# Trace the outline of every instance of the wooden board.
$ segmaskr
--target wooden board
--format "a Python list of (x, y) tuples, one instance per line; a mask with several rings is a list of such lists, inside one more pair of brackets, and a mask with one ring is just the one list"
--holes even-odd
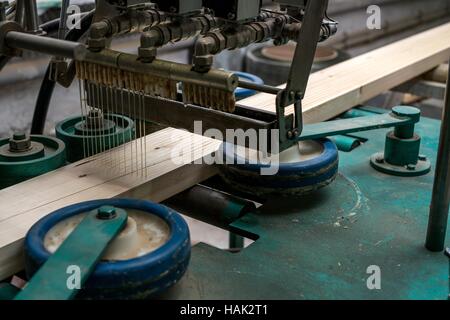
[[(23, 266), (21, 256), (23, 239), (28, 229), (38, 220), (49, 213), (60, 208), (83, 201), (115, 197), (129, 197), (147, 199), (159, 202), (172, 196), (216, 174), (216, 167), (199, 164), (185, 165), (191, 161), (195, 161), (215, 151), (221, 145), (219, 141), (192, 134), (182, 130), (168, 128), (150, 135), (145, 139), (147, 145), (146, 170), (135, 173), (124, 174), (124, 167), (104, 163), (104, 157), (96, 156), (89, 158), (47, 174), (0, 191), (0, 260), (0, 280), (18, 271)], [(122, 156), (127, 155), (127, 167), (129, 171), (132, 164), (131, 152), (124, 153), (121, 147), (108, 154), (109, 158), (119, 160), (124, 163)], [(106, 171), (101, 170), (102, 167), (110, 168)]]
[[(0, 280), (19, 270), (22, 266), (22, 241), (28, 229), (39, 219), (52, 211), (71, 204), (88, 200), (121, 196), (129, 196), (161, 201), (192, 186), (215, 174), (217, 170), (211, 166), (180, 163), (174, 160), (193, 154), (192, 161), (210, 154), (218, 148), (221, 142), (170, 128), (147, 136), (146, 175), (124, 174), (111, 170), (105, 173), (98, 169), (107, 165), (96, 157), (88, 159), (34, 179), (0, 191)], [(313, 122), (327, 120), (360, 103), (425, 72), (445, 61), (450, 55), (450, 23), (388, 46), (363, 55), (312, 75), (304, 102), (305, 122)], [(274, 97), (270, 95), (260, 94), (242, 101), (242, 104), (267, 110), (274, 110)], [(173, 158), (173, 148), (185, 150)], [(112, 158), (121, 158), (113, 153), (123, 153), (122, 148), (113, 152)]]
[[(450, 23), (440, 26), (359, 56), (315, 73), (311, 75), (303, 102), (303, 115), (305, 123), (312, 123), (327, 120), (386, 91), (428, 71), (450, 58)], [(251, 106), (275, 112), (275, 99), (273, 95), (265, 94), (258, 94), (239, 102), (243, 105)], [(294, 108), (290, 107), (286, 111), (291, 114)]]

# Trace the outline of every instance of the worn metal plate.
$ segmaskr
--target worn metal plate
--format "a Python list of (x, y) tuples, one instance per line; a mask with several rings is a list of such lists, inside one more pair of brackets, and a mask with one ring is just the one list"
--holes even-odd
[[(202, 244), (193, 247), (190, 266), (182, 281), (166, 294), (164, 298), (189, 299), (446, 299), (448, 294), (448, 258), (442, 253), (431, 253), (424, 248), (429, 205), (431, 196), (434, 171), (424, 176), (411, 178), (390, 176), (379, 172), (370, 167), (369, 158), (373, 153), (383, 150), (386, 128), (357, 134), (368, 141), (349, 153), (340, 153), (340, 175), (332, 185), (311, 196), (287, 200), (270, 199), (258, 213), (245, 216), (231, 225), (237, 233), (258, 240), (239, 253), (230, 253)], [(439, 129), (439, 121), (423, 119), (416, 129), (423, 139), (421, 153), (430, 156), (433, 166), (435, 161)], [(381, 267), (381, 290), (368, 290), (366, 282), (368, 277), (367, 268), (372, 265)], [(447, 246), (450, 240), (448, 235)]]

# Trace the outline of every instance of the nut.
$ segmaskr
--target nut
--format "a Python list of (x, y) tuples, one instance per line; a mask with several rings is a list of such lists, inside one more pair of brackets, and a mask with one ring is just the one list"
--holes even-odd
[(97, 218), (103, 220), (109, 220), (115, 218), (117, 214), (116, 212), (116, 208), (112, 206), (101, 206), (97, 211)]
[(427, 156), (420, 154), (418, 157), (419, 160), (422, 161), (426, 161), (427, 160)]
[(93, 51), (99, 51), (106, 47), (106, 38), (89, 38), (87, 42), (89, 49)]
[(93, 109), (91, 110), (90, 110), (86, 119), (86, 124), (87, 128), (100, 128), (103, 126), (103, 122), (104, 118), (102, 111), (98, 109)]
[(152, 62), (156, 57), (157, 53), (157, 49), (154, 47), (148, 48), (144, 47), (140, 47), (139, 46), (138, 51), (139, 56), (143, 62)]
[(31, 147), (31, 140), (29, 136), (28, 136), (24, 133), (15, 133), (11, 138), (9, 141), (9, 150), (12, 152), (21, 152), (29, 150)]
[(198, 72), (208, 72), (210, 69), (213, 63), (213, 56), (211, 55), (205, 55), (203, 56), (198, 56), (194, 57), (194, 62), (195, 70)]

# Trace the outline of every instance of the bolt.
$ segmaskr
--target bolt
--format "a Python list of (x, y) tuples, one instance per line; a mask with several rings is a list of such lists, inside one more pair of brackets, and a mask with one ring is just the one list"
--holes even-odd
[(292, 101), (295, 97), (295, 92), (294, 91), (290, 91), (289, 93), (289, 97)]
[(290, 129), (287, 133), (287, 135), (288, 139), (292, 139), (294, 134)]
[(97, 218), (103, 220), (108, 220), (112, 219), (116, 217), (116, 209), (112, 206), (101, 206), (97, 211)]
[(424, 155), (419, 155), (418, 158), (420, 161), (426, 161), (427, 159), (428, 158)]
[(104, 119), (102, 111), (99, 109), (91, 109), (88, 114), (86, 121), (86, 127), (89, 128), (102, 128), (103, 126), (103, 121)]
[(227, 17), (230, 21), (231, 20), (235, 19), (236, 15), (234, 13), (230, 12), (231, 13), (228, 13)]
[(25, 140), (26, 138), (26, 134), (21, 132), (17, 132), (19, 133), (14, 133), (13, 135), (13, 139), (16, 140)]
[(12, 152), (19, 152), (28, 151), (31, 147), (31, 141), (29, 136), (22, 132), (15, 132), (9, 141), (9, 150)]
[(406, 167), (406, 169), (410, 171), (414, 171), (416, 169), (416, 165), (412, 164), (408, 164)]

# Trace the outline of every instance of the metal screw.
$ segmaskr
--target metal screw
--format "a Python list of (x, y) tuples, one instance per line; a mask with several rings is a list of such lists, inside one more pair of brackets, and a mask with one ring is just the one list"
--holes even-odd
[(292, 139), (293, 137), (293, 133), (290, 129), (287, 133), (287, 135), (288, 139)]
[(412, 171), (414, 171), (416, 169), (416, 165), (412, 164), (409, 164), (406, 166), (407, 170)]
[(230, 12), (227, 16), (229, 20), (231, 20), (235, 19), (236, 15), (234, 13)]
[(418, 158), (420, 161), (426, 161), (427, 159), (428, 158), (424, 155), (419, 155)]
[(108, 220), (112, 219), (116, 217), (116, 209), (112, 206), (101, 206), (97, 211), (97, 218), (103, 220)]

